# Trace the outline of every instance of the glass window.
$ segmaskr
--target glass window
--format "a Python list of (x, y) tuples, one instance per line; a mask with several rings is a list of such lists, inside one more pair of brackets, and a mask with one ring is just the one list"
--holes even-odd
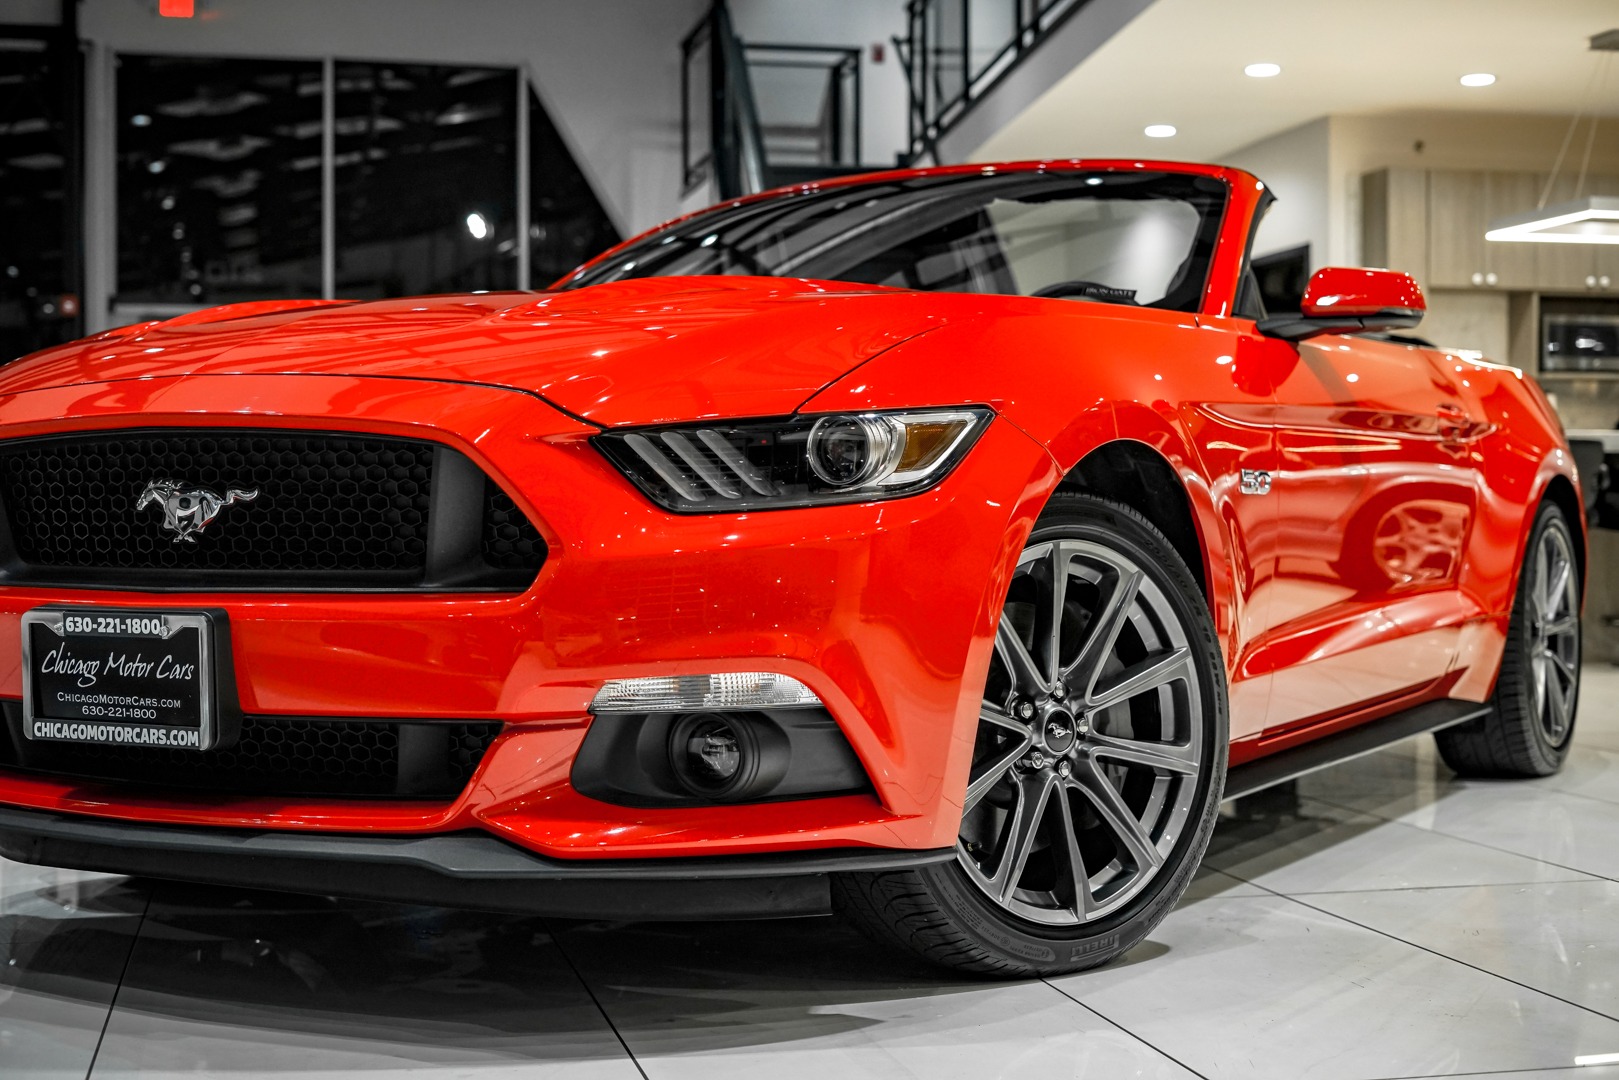
[(631, 277), (683, 274), (759, 274), (842, 280), (927, 290), (1058, 296), (1193, 311), (1201, 296), (1226, 198), (1225, 185), (1209, 178), (1173, 173), (1052, 173), (938, 176), (835, 187), (716, 209), (660, 231), (602, 263), (585, 268), (568, 282), (570, 288)]
[(512, 70), (404, 64), (339, 62), (336, 68), (336, 110), (337, 296), (363, 299), (463, 291), (509, 289), (517, 286), (516, 215), (516, 73)]
[[(321, 62), (125, 55), (119, 58), (118, 173), (119, 267), (117, 300), (127, 304), (196, 307), (241, 300), (321, 295), (323, 107), (325, 88)], [(517, 78), (515, 69), (339, 61), (334, 66), (335, 296), (360, 299), (518, 287)], [(537, 97), (529, 92), (530, 282), (543, 286), (620, 240), (610, 218)], [(31, 173), (0, 170), (0, 180), (20, 182), (36, 174), (60, 188), (61, 158), (24, 161)], [(40, 242), (28, 250), (60, 256), (61, 244)], [(34, 211), (13, 215), (17, 222), (42, 223), (49, 219)], [(11, 280), (38, 273), (19, 265)]]
[(1127, 292), (1142, 302), (1156, 302), (1169, 294), (1188, 252), (1193, 249), (1201, 218), (1192, 204), (1175, 198), (1125, 200), (1063, 198), (1036, 202), (996, 199), (986, 209), (994, 244), (1004, 252), (1013, 283), (1009, 291), (1029, 296), (1067, 281), (1094, 281)]
[(319, 62), (123, 55), (120, 59), (117, 84), (118, 300), (201, 304), (270, 297), (303, 297), (320, 295), (321, 151), (322, 76)]
[(71, 94), (77, 75), (72, 62), (78, 43), (49, 35), (25, 36), (0, 37), (0, 217), (0, 364), (47, 345), (71, 339), (78, 334), (76, 220), (80, 209), (70, 170), (74, 142), (81, 136)]

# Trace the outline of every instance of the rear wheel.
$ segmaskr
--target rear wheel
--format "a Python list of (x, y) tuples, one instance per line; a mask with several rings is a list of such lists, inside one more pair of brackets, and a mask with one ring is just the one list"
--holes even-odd
[(1507, 643), (1489, 713), (1481, 719), (1435, 733), (1439, 752), (1445, 763), (1461, 775), (1487, 777), (1534, 777), (1550, 775), (1560, 768), (1572, 739), (1580, 680), (1581, 634), (1579, 611), (1581, 583), (1573, 532), (1558, 506), (1547, 502), (1540, 509), (1528, 544), (1507, 635)]
[(956, 969), (1013, 976), (1069, 972), (1106, 963), (1141, 940), (1182, 895), (1207, 844), (1222, 788), (1228, 747), (1224, 669), (1205, 601), (1189, 571), (1159, 531), (1128, 507), (1093, 497), (1064, 493), (1055, 497), (1021, 554), (1003, 612), (982, 705), (954, 862), (915, 871), (846, 875), (836, 882), (838, 907), (874, 936)]

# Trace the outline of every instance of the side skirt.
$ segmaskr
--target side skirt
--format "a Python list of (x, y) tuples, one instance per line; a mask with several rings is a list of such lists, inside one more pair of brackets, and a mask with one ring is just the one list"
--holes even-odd
[(1229, 801), (1375, 751), (1413, 736), (1433, 732), (1482, 717), (1488, 713), (1487, 704), (1444, 699), (1430, 702), (1232, 767), (1228, 774), (1223, 799)]

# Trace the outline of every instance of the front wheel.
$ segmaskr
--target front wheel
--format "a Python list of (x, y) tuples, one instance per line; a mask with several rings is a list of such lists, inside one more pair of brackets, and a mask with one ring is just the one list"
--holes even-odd
[(1080, 494), (1058, 494), (1044, 513), (1021, 554), (1003, 611), (982, 705), (954, 862), (912, 871), (844, 875), (834, 883), (839, 908), (870, 934), (956, 969), (1009, 976), (1060, 974), (1100, 965), (1124, 953), (1149, 933), (1184, 892), (1209, 840), (1222, 789), (1229, 745), (1224, 669), (1206, 604), (1191, 573), (1160, 532), (1127, 506)]

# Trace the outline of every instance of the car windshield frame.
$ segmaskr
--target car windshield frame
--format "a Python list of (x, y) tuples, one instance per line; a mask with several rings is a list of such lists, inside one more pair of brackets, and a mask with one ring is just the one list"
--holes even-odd
[[(876, 286), (869, 278), (839, 275), (871, 266), (871, 261), (942, 228), (980, 216), (999, 201), (1034, 204), (1086, 199), (1114, 202), (1178, 201), (1190, 206), (1198, 219), (1180, 264), (1162, 297), (1139, 306), (1192, 313), (1199, 310), (1212, 272), (1232, 192), (1223, 177), (1166, 170), (1044, 169), (1019, 171), (925, 174), (788, 190), (770, 196), (726, 203), (666, 224), (582, 266), (555, 286), (568, 291), (611, 282), (662, 276), (745, 275), (853, 282)], [(987, 295), (1031, 295), (999, 287), (935, 288), (911, 284), (919, 290)], [(1127, 290), (1105, 288), (1080, 299), (1134, 303)]]

